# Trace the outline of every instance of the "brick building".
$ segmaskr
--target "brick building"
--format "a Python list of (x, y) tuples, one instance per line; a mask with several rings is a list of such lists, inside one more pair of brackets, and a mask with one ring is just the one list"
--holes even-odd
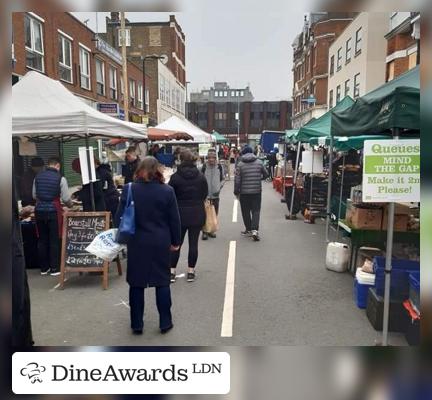
[(232, 143), (236, 143), (237, 139), (238, 120), (236, 119), (238, 111), (240, 111), (240, 143), (247, 143), (254, 144), (259, 139), (263, 130), (283, 131), (291, 128), (292, 102), (288, 101), (273, 101), (255, 102), (248, 101), (244, 102), (191, 102), (187, 103), (187, 111), (188, 119), (210, 134), (214, 130), (228, 138)]
[[(64, 12), (18, 12), (12, 14), (12, 85), (30, 70), (35, 70), (63, 83), (65, 87), (92, 107), (104, 110), (103, 104), (115, 104), (113, 116), (121, 118), (123, 103), (122, 57), (118, 52), (96, 36), (94, 32), (72, 15)], [(37, 155), (42, 157), (45, 161), (51, 156), (60, 156), (63, 161), (63, 172), (71, 185), (80, 184), (80, 175), (71, 170), (71, 161), (78, 156), (78, 147), (84, 145), (83, 139), (71, 142), (54, 141), (37, 143)], [(128, 63), (128, 80), (130, 96), (129, 119), (135, 122), (142, 122), (143, 106), (143, 73), (134, 63)], [(29, 167), (30, 157), (20, 155), (18, 143), (14, 142), (13, 152), (15, 173), (18, 177)], [(91, 144), (101, 156), (101, 141), (91, 140)]]
[[(62, 82), (66, 88), (95, 108), (102, 103), (117, 103), (122, 109), (123, 101), (122, 56), (101, 39), (97, 37), (93, 31), (71, 14), (62, 12), (40, 12), (36, 13), (28, 12), (12, 13), (13, 44), (12, 49), (12, 83), (14, 83), (29, 70), (35, 70)], [(129, 94), (130, 98), (129, 111), (129, 120), (140, 123), (143, 112), (143, 73), (134, 63), (128, 63)]]
[(390, 17), (389, 32), (384, 36), (387, 40), (386, 77), (387, 81), (391, 80), (405, 72), (413, 68), (420, 63), (420, 12), (391, 12)]
[[(148, 78), (146, 85), (149, 91), (149, 111), (150, 124), (155, 125), (174, 115), (181, 117), (185, 116), (186, 84), (185, 49), (185, 36), (174, 15), (170, 15), (169, 20), (165, 22), (131, 22), (126, 19), (126, 41), (128, 58), (142, 69), (143, 61), (139, 58), (155, 55), (166, 59), (165, 65), (159, 59), (145, 59), (145, 73)], [(106, 33), (104, 37), (109, 44), (118, 49), (120, 48), (120, 21), (119, 12), (112, 12), (110, 18), (106, 17)]]
[(225, 82), (215, 82), (213, 86), (208, 89), (204, 89), (200, 92), (194, 92), (190, 94), (190, 102), (207, 102), (211, 101), (216, 102), (222, 102), (253, 101), (254, 97), (249, 87), (241, 88), (232, 88)]
[(292, 45), (293, 49), (293, 67), (292, 69), (294, 77), (293, 100), (293, 115), (292, 122), (293, 128), (298, 128), (307, 123), (310, 119), (319, 117), (327, 111), (327, 95), (329, 48), (334, 41), (354, 18), (356, 13), (340, 13), (319, 12), (309, 14), (304, 21), (303, 31), (296, 37)]

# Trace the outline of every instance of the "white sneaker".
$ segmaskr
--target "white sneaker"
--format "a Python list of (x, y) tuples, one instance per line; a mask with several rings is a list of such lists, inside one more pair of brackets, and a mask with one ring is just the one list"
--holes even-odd
[(61, 274), (60, 271), (56, 271), (58, 272), (51, 272), (50, 275), (53, 276), (59, 276)]
[(260, 241), (260, 237), (258, 232), (257, 230), (253, 230), (252, 233), (252, 237), (254, 241)]
[(41, 275), (44, 276), (49, 274), (50, 273), (50, 269), (49, 269), (45, 271), (41, 271)]

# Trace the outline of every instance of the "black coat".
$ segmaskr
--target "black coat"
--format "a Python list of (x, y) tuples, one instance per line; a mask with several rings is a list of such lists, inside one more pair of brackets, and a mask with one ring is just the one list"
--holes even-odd
[[(100, 174), (96, 170), (96, 175), (97, 181), (93, 183), (93, 189), (95, 205), (95, 211), (99, 212), (106, 211), (106, 207), (105, 203)], [(84, 213), (85, 212), (89, 212), (93, 211), (92, 208), (91, 197), (90, 184), (82, 185), (82, 189), (76, 192), (75, 195), (82, 203)]]
[(169, 185), (173, 187), (175, 192), (180, 213), (181, 224), (184, 228), (203, 226), (206, 218), (205, 211), (204, 202), (208, 195), (208, 186), (207, 181), (203, 174), (199, 171), (195, 165), (189, 164), (181, 164), (178, 168), (176, 173), (172, 175), (170, 180)]
[(100, 164), (96, 171), (99, 175), (104, 197), (106, 209), (107, 211), (111, 211), (114, 217), (118, 207), (120, 195), (115, 185), (113, 180), (111, 168), (109, 164)]
[[(136, 232), (127, 245), (128, 252), (127, 267), (127, 282), (131, 287), (168, 286), (170, 282), (170, 245), (181, 245), (181, 232), (179, 212), (174, 192), (170, 186), (155, 181), (149, 182), (139, 181), (131, 185), (135, 208), (135, 218)], [(121, 197), (119, 209), (116, 215), (116, 225), (117, 227), (126, 204), (128, 188), (126, 185)]]
[(138, 167), (139, 162), (138, 157), (136, 160), (132, 162), (128, 162), (128, 160), (122, 167), (122, 176), (125, 178), (124, 183), (126, 184), (134, 181), (134, 174), (136, 170)]

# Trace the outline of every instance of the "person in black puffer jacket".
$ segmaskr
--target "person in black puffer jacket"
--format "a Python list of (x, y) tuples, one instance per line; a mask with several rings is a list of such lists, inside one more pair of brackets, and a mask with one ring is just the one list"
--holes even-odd
[[(196, 158), (190, 150), (184, 149), (180, 154), (180, 159), (181, 163), (178, 167), (176, 173), (172, 175), (169, 184), (174, 189), (176, 196), (180, 214), (181, 223), (182, 245), (187, 231), (188, 232), (189, 246), (188, 263), (189, 268), (187, 276), (188, 282), (193, 282), (195, 278), (195, 268), (198, 257), (198, 243), (200, 232), (205, 223), (206, 216), (204, 202), (208, 195), (208, 186), (207, 181), (203, 174), (198, 170), (195, 164)], [(180, 255), (181, 248), (173, 254), (171, 265), (171, 282), (175, 282), (176, 270)]]
[(101, 182), (105, 203), (106, 211), (111, 212), (113, 219), (116, 214), (119, 202), (120, 195), (114, 183), (112, 173), (111, 166), (108, 164), (101, 164), (99, 160), (96, 159), (95, 162), (97, 166), (96, 170), (99, 175)]

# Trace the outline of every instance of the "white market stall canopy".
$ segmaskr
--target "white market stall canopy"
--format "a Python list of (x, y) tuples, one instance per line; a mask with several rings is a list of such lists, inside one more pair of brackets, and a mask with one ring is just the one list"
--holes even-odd
[[(161, 129), (176, 131), (180, 131), (185, 132), (193, 137), (193, 143), (210, 143), (214, 142), (214, 138), (209, 134), (204, 131), (186, 119), (182, 119), (176, 116), (172, 116), (167, 120), (156, 126), (156, 128)], [(182, 141), (177, 141), (177, 143), (189, 143), (186, 141), (180, 140)]]
[(122, 121), (98, 111), (85, 103), (72, 93), (60, 82), (37, 72), (31, 71), (12, 87), (12, 132), (15, 137), (37, 138), (41, 140), (48, 140), (56, 138), (62, 138), (66, 140), (85, 136), (115, 138), (122, 138), (134, 140), (147, 140), (147, 129), (145, 125)]

